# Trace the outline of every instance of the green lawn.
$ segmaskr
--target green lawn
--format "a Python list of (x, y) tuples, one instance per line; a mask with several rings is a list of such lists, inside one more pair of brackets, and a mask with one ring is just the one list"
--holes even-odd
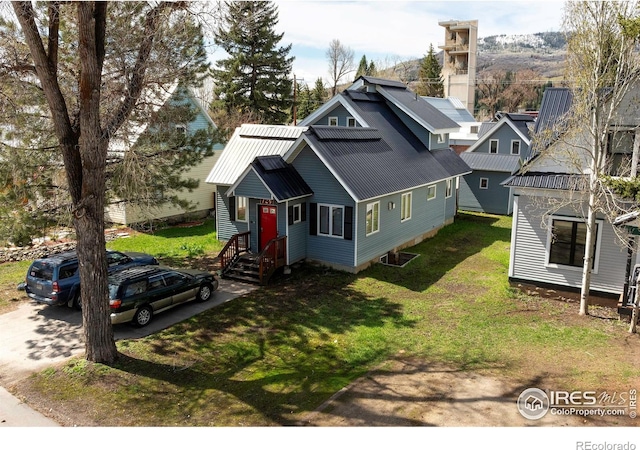
[[(293, 269), (291, 276), (276, 279), (272, 285), (201, 314), (147, 338), (117, 342), (122, 358), (112, 367), (74, 359), (62, 367), (45, 370), (19, 385), (16, 392), (33, 402), (57, 409), (79, 425), (130, 426), (257, 426), (292, 425), (352, 381), (386, 361), (399, 357), (441, 362), (461, 370), (482, 371), (516, 380), (526, 385), (539, 385), (540, 379), (552, 379), (556, 388), (593, 388), (595, 381), (598, 387), (612, 389), (640, 381), (640, 369), (626, 358), (625, 326), (616, 321), (577, 316), (577, 305), (527, 296), (509, 286), (507, 278), (511, 218), (464, 214), (434, 237), (406, 251), (421, 254), (404, 268), (376, 265), (356, 275), (305, 265)], [(123, 416), (112, 411), (127, 411), (125, 423)]]

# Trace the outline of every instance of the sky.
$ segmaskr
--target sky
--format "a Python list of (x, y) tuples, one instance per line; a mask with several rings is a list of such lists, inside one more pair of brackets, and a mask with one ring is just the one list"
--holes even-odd
[(560, 31), (564, 3), (560, 1), (430, 1), (354, 0), (350, 1), (336, 0), (313, 1), (301, 0), (276, 0), (279, 22), (275, 27), (275, 31), (284, 34), (279, 46), (293, 45), (289, 56), (295, 56), (293, 71), (297, 79), (312, 86), (320, 76), (327, 82), (329, 78), (326, 52), (332, 40), (337, 39), (343, 45), (352, 49), (356, 67), (364, 54), (368, 61), (374, 61), (377, 67), (392, 66), (396, 62), (425, 57), (431, 43), (438, 52), (438, 45), (444, 43), (444, 28), (437, 23), (448, 20), (478, 20), (478, 36), (482, 37), (502, 34), (513, 35), (553, 31)]

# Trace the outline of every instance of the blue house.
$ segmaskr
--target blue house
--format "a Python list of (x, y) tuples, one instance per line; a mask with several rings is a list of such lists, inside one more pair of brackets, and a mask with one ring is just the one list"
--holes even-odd
[[(217, 184), (219, 239), (229, 239), (221, 255), (222, 268), (230, 275), (254, 277), (264, 282), (275, 266), (288, 265), (305, 260), (355, 273), (401, 249), (416, 244), (453, 221), (457, 209), (456, 200), (457, 179), (471, 170), (458, 155), (448, 147), (448, 133), (458, 130), (458, 125), (399, 82), (361, 76), (351, 87), (330, 100), (296, 127), (278, 127), (279, 135), (255, 143), (252, 149), (242, 145), (228, 145), (207, 181)], [(229, 179), (226, 186), (220, 186), (222, 175), (235, 169), (229, 166), (237, 159), (230, 153), (256, 155)], [(274, 146), (271, 154), (257, 154), (255, 148), (263, 148), (267, 142)], [(300, 135), (295, 141), (286, 143), (286, 133)]]
[(503, 187), (501, 183), (515, 173), (529, 156), (531, 143), (530, 129), (534, 124), (535, 119), (531, 115), (505, 113), (497, 115), (498, 121), (485, 124), (480, 129), (478, 140), (459, 156), (473, 169), (472, 173), (464, 176), (460, 187), (459, 208), (463, 210), (508, 215), (512, 213), (513, 201), (513, 194), (511, 189)]

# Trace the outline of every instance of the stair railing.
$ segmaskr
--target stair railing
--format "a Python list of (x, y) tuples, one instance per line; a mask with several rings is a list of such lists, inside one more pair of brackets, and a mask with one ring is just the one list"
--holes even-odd
[(286, 265), (287, 256), (286, 255), (286, 236), (281, 236), (270, 240), (264, 248), (258, 255), (256, 259), (259, 263), (259, 276), (260, 284), (263, 285), (267, 284), (270, 278), (279, 267)]
[(240, 253), (248, 251), (250, 244), (250, 231), (234, 234), (217, 256), (220, 258), (221, 272), (224, 273), (235, 261)]

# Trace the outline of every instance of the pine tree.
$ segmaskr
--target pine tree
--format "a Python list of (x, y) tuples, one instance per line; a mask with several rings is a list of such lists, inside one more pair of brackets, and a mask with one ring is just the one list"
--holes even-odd
[(322, 80), (322, 78), (318, 78), (315, 83), (314, 88), (311, 92), (311, 104), (312, 110), (316, 109), (323, 105), (327, 99), (327, 91)]
[(444, 87), (441, 75), (441, 67), (439, 63), (432, 44), (431, 43), (427, 55), (423, 58), (419, 73), (419, 83), (416, 92), (420, 95), (434, 97), (444, 97)]
[(366, 55), (363, 55), (359, 63), (359, 65), (355, 75), (354, 79), (358, 79), (360, 76), (364, 76), (368, 75), (368, 65)]
[(366, 55), (363, 55), (361, 59), (354, 79), (358, 79), (361, 76), (376, 76), (377, 70), (374, 62), (372, 61), (368, 63), (367, 60)]
[(283, 35), (275, 32), (274, 28), (278, 22), (278, 8), (272, 1), (226, 1), (222, 25), (215, 35), (214, 42), (228, 54), (228, 58), (217, 61), (216, 68), (211, 71), (216, 84), (216, 93), (219, 99), (215, 106), (224, 108), (228, 113), (253, 116), (263, 123), (280, 124), (288, 122), (292, 105), (292, 82), (290, 75), (294, 58), (288, 56), (292, 46), (278, 47)]

